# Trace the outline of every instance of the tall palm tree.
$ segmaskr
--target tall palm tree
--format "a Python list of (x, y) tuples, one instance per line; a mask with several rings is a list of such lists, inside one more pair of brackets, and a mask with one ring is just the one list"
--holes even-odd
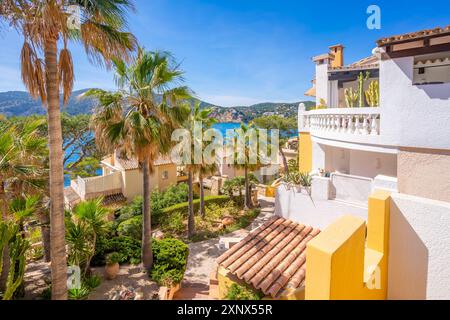
[[(200, 185), (200, 205), (202, 218), (204, 215), (204, 200), (203, 179), (203, 175), (209, 173), (207, 172), (212, 171), (211, 166), (206, 165), (202, 156), (201, 163), (194, 163), (193, 158), (191, 159), (191, 163), (186, 166), (188, 171), (189, 198), (188, 231), (188, 238), (191, 238), (195, 232), (195, 215), (193, 201), (193, 182), (195, 173), (198, 173)], [(202, 152), (204, 143), (203, 141), (202, 136), (195, 136), (195, 128), (196, 123), (201, 123), (203, 130), (208, 129), (216, 122), (216, 119), (210, 117), (212, 113), (212, 109), (202, 109), (199, 100), (191, 107), (191, 111), (189, 116), (183, 126), (191, 133), (192, 140), (191, 147), (191, 151), (193, 151), (195, 144), (202, 146)]]
[(138, 159), (143, 171), (143, 219), (142, 262), (146, 271), (152, 268), (153, 258), (151, 244), (150, 180), (154, 162), (160, 154), (165, 155), (169, 153), (173, 144), (171, 138), (173, 130), (180, 127), (189, 113), (183, 102), (191, 97), (190, 90), (185, 86), (179, 86), (183, 73), (168, 52), (148, 52), (140, 48), (135, 58), (127, 65), (125, 61), (119, 60), (114, 60), (114, 67), (116, 74), (116, 80), (120, 90), (116, 92), (108, 92), (101, 90), (90, 90), (85, 95), (95, 97), (100, 101), (92, 120), (92, 124), (97, 142), (100, 148), (107, 152), (119, 152), (125, 157)]
[[(135, 47), (135, 39), (131, 34), (123, 32), (126, 26), (126, 12), (133, 7), (130, 0), (3, 0), (0, 5), (0, 16), (13, 26), (25, 38), (21, 56), (22, 79), (27, 89), (34, 98), (39, 98), (47, 108), (48, 122), (48, 141), (50, 152), (50, 185), (51, 245), (52, 299), (67, 300), (67, 287), (64, 215), (64, 181), (60, 102), (60, 88), (62, 89), (64, 105), (68, 102), (74, 84), (73, 61), (68, 45), (69, 41), (75, 41), (81, 43), (91, 61), (98, 64), (109, 63), (113, 58), (127, 56)], [(71, 6), (76, 6), (80, 11), (80, 25), (71, 25), (72, 18), (67, 10)], [(61, 50), (57, 49), (60, 43), (64, 46)]]
[[(258, 152), (256, 156), (255, 162), (252, 162), (251, 155), (251, 151), (252, 147), (251, 143), (248, 138), (244, 140), (243, 146), (243, 150), (238, 150), (234, 157), (235, 163), (236, 168), (243, 169), (244, 171), (245, 186), (244, 205), (245, 209), (250, 209), (252, 206), (251, 196), (250, 177), (250, 173), (260, 169), (263, 166), (261, 156)], [(248, 135), (250, 130), (256, 130), (252, 124), (251, 125), (241, 124), (240, 130), (243, 135), (246, 136)], [(244, 161), (239, 161), (241, 159)]]
[(285, 152), (283, 150), (285, 145), (294, 134), (296, 133), (298, 124), (295, 118), (286, 118), (276, 115), (272, 116), (267, 116), (256, 118), (251, 122), (257, 127), (263, 129), (271, 130), (278, 129), (282, 135), (279, 140), (279, 146), (280, 154), (282, 159), (285, 172), (286, 175), (289, 175), (289, 167)]

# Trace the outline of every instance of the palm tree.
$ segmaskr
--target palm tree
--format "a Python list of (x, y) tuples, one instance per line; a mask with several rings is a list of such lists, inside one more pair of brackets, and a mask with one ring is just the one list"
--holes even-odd
[[(260, 169), (263, 165), (262, 166), (261, 158), (259, 153), (256, 154), (256, 161), (252, 163), (251, 155), (251, 151), (252, 147), (251, 142), (246, 138), (243, 144), (243, 150), (238, 151), (234, 158), (236, 162), (235, 165), (236, 167), (244, 170), (245, 187), (244, 204), (244, 209), (249, 209), (252, 207), (251, 194), (250, 177), (250, 173)], [(249, 125), (241, 124), (240, 132), (246, 137), (249, 134), (250, 130), (256, 130), (253, 125)], [(241, 159), (244, 161), (239, 161)]]
[[(67, 287), (64, 214), (64, 179), (60, 103), (60, 87), (63, 92), (63, 103), (67, 103), (72, 91), (74, 80), (72, 55), (68, 47), (68, 41), (76, 41), (82, 44), (90, 60), (98, 64), (109, 63), (113, 58), (127, 56), (135, 47), (135, 40), (132, 35), (123, 31), (126, 25), (125, 18), (127, 10), (133, 8), (130, 0), (30, 0), (26, 1), (18, 0), (3, 0), (0, 5), (0, 16), (13, 26), (25, 38), (21, 56), (22, 79), (27, 89), (34, 98), (40, 98), (43, 104), (47, 107), (48, 125), (48, 141), (50, 153), (50, 187), (51, 245), (52, 300), (67, 300)], [(76, 5), (81, 12), (80, 23), (76, 28), (71, 28), (71, 18), (66, 9), (72, 5)], [(63, 43), (63, 48), (59, 51), (58, 46), (59, 42)]]
[(279, 146), (280, 154), (282, 158), (284, 168), (286, 176), (290, 175), (289, 174), (289, 167), (287, 159), (283, 149), (284, 149), (284, 146), (291, 136), (296, 133), (297, 127), (297, 123), (295, 118), (286, 118), (276, 115), (272, 116), (267, 116), (256, 118), (251, 122), (257, 127), (263, 129), (272, 130), (276, 129), (280, 131), (283, 135), (279, 140)]
[(107, 152), (119, 152), (124, 156), (137, 159), (143, 170), (143, 219), (142, 262), (145, 269), (150, 271), (153, 261), (151, 242), (150, 182), (150, 175), (153, 170), (153, 163), (161, 154), (165, 155), (169, 153), (173, 144), (171, 140), (172, 132), (184, 122), (189, 111), (181, 102), (191, 97), (190, 90), (184, 86), (177, 86), (183, 79), (182, 72), (169, 53), (165, 52), (147, 52), (140, 48), (137, 55), (128, 66), (123, 60), (115, 60), (114, 65), (117, 82), (121, 90), (117, 92), (108, 92), (101, 90), (91, 90), (85, 94), (99, 99), (99, 105), (92, 119), (92, 123), (97, 143), (101, 149)]
[(73, 215), (88, 226), (91, 231), (92, 235), (92, 248), (91, 252), (87, 258), (85, 269), (85, 274), (88, 272), (90, 265), (91, 260), (95, 253), (95, 250), (97, 239), (100, 235), (104, 233), (106, 224), (106, 218), (108, 211), (103, 205), (103, 198), (83, 202), (77, 205), (73, 211)]
[(212, 164), (209, 164), (203, 163), (196, 168), (198, 175), (200, 190), (200, 214), (203, 220), (204, 219), (206, 218), (206, 214), (204, 196), (204, 177), (211, 174), (215, 174), (218, 170), (217, 164), (216, 163)]
[[(189, 198), (188, 233), (188, 238), (191, 238), (195, 233), (195, 215), (193, 201), (193, 184), (194, 174), (198, 172), (200, 185), (200, 207), (202, 218), (205, 214), (204, 203), (203, 175), (213, 170), (210, 164), (208, 166), (202, 156), (201, 163), (194, 163), (191, 158), (191, 164), (186, 165), (188, 172)], [(212, 113), (212, 109), (202, 109), (198, 100), (192, 107), (190, 115), (183, 126), (190, 131), (192, 139), (191, 151), (193, 151), (195, 143), (198, 145), (203, 146), (204, 143), (202, 137), (194, 136), (195, 132), (194, 128), (197, 123), (201, 123), (203, 129), (209, 129), (216, 121), (216, 119), (210, 117)]]
[[(46, 171), (43, 163), (47, 156), (45, 139), (39, 133), (39, 129), (43, 122), (42, 120), (26, 121), (19, 125), (6, 120), (0, 123), (0, 129), (2, 133), (0, 136), (0, 195), (1, 209), (2, 213), (1, 217), (5, 222), (13, 218), (10, 214), (10, 207), (9, 202), (16, 197), (22, 197), (23, 194), (40, 193), (42, 189), (42, 177), (46, 177)], [(9, 259), (7, 259), (8, 247), (6, 247), (3, 253), (3, 271), (0, 277), (0, 288), (5, 287)]]

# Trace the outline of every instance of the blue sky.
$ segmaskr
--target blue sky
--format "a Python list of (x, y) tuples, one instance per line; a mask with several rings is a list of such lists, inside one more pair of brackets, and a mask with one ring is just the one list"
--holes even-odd
[[(315, 68), (310, 57), (326, 52), (331, 44), (341, 43), (346, 46), (345, 62), (349, 63), (369, 55), (377, 38), (450, 24), (449, 0), (435, 0), (428, 2), (413, 0), (381, 1), (371, 0), (334, 1), (244, 0), (136, 0), (137, 13), (130, 16), (130, 28), (142, 45), (149, 49), (170, 50), (181, 63), (185, 72), (186, 84), (192, 88), (200, 99), (213, 103), (226, 106), (247, 105), (260, 102), (293, 102), (305, 99), (303, 94), (309, 87)], [(20, 78), (19, 58), (22, 39), (13, 31), (3, 27), (0, 34), (0, 91), (23, 90)], [(89, 87), (114, 88), (112, 73), (88, 63), (81, 47), (72, 45), (76, 76), (75, 90)], [(382, 10), (382, 30), (368, 30), (366, 26), (366, 8), (372, 4), (377, 4)]]

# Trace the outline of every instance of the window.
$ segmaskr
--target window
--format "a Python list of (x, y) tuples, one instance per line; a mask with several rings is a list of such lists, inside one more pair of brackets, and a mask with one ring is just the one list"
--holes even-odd
[(167, 171), (163, 171), (162, 176), (162, 180), (168, 180), (169, 178), (169, 172)]
[(413, 84), (417, 85), (434, 84), (450, 83), (450, 52), (443, 52), (439, 53), (421, 56), (416, 57), (414, 61), (414, 73)]

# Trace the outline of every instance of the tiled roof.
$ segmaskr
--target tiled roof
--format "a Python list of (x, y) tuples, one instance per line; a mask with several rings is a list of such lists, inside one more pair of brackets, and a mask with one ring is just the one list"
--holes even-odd
[(372, 55), (368, 57), (367, 57), (348, 65), (330, 69), (333, 71), (357, 70), (364, 69), (369, 69), (378, 68), (379, 66), (379, 62), (377, 57), (373, 55)]
[[(121, 166), (124, 170), (131, 170), (138, 169), (140, 168), (139, 163), (135, 158), (130, 159), (126, 159), (117, 155), (117, 160)], [(159, 156), (154, 162), (154, 166), (160, 166), (170, 164), (172, 163), (170, 156)]]
[(394, 36), (386, 37), (378, 40), (376, 44), (380, 47), (391, 44), (403, 41), (411, 41), (418, 40), (425, 37), (439, 35), (450, 34), (450, 25), (444, 27), (439, 27), (432, 29), (428, 29)]
[(109, 195), (104, 197), (103, 201), (103, 205), (107, 206), (109, 205), (126, 202), (127, 200), (127, 199), (122, 193), (118, 193), (118, 194)]
[(285, 289), (299, 289), (304, 283), (306, 272), (306, 244), (321, 232), (319, 230), (282, 218), (274, 217), (257, 229), (253, 231), (244, 239), (218, 258), (217, 263), (228, 270), (234, 275), (262, 292), (275, 298), (281, 294)]

